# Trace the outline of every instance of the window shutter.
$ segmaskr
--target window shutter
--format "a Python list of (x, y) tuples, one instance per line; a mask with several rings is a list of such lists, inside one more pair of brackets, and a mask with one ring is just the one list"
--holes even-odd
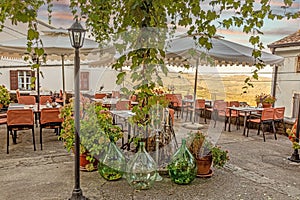
[(300, 55), (298, 55), (296, 61), (296, 72), (298, 72), (299, 74), (300, 70)]
[(89, 72), (81, 72), (80, 83), (80, 89), (83, 90), (89, 90)]
[(18, 71), (16, 70), (10, 70), (10, 90), (17, 90), (18, 88)]

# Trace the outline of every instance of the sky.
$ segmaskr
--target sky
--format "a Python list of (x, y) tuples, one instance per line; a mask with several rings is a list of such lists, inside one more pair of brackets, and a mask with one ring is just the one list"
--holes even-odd
[[(265, 26), (261, 29), (264, 33), (261, 38), (265, 46), (295, 32), (300, 29), (300, 19), (296, 19), (294, 20), (281, 20), (283, 21), (274, 20), (276, 21), (268, 20), (265, 21)], [(52, 2), (54, 3), (52, 17), (52, 26), (58, 27), (69, 28), (73, 22), (73, 17), (69, 8), (69, 0), (60, 0)], [(231, 28), (227, 30), (225, 29), (219, 28), (217, 33), (225, 38), (225, 39), (249, 46), (248, 37), (245, 33), (243, 33), (241, 29), (237, 28)], [(283, 6), (282, 1), (284, 0), (270, 0), (272, 8), (274, 13), (282, 12), (281, 6)], [(39, 18), (47, 22), (47, 11), (45, 6), (39, 12)], [(300, 11), (300, 0), (295, 0), (292, 8), (289, 9), (292, 11)], [(222, 16), (225, 18), (233, 14), (231, 12), (227, 12)], [(203, 3), (203, 7), (206, 8), (205, 3)], [(266, 51), (270, 51), (267, 48)]]
[[(266, 46), (284, 37), (294, 33), (300, 29), (300, 19), (289, 20), (284, 20), (280, 21), (276, 20), (265, 20), (262, 30), (265, 34), (260, 36), (263, 43), (265, 47), (264, 51), (269, 52), (271, 51)], [(51, 21), (53, 26), (59, 28), (61, 27), (66, 29), (70, 27), (74, 21), (71, 12), (69, 8), (69, 0), (59, 0), (54, 2), (52, 17)], [(242, 32), (243, 31), (239, 28), (234, 27), (229, 29), (219, 28), (217, 34), (224, 37), (224, 39), (248, 46), (252, 46), (248, 41), (249, 36)], [(250, 75), (255, 68), (247, 67), (242, 67), (238, 68), (233, 66), (229, 67), (223, 67), (218, 69), (218, 73), (226, 75), (233, 75), (238, 73)], [(282, 1), (284, 0), (270, 0), (273, 13), (282, 13), (282, 9), (281, 6), (283, 6)], [(271, 77), (272, 75), (272, 67), (268, 66), (261, 70), (260, 71), (260, 76)], [(39, 19), (40, 19), (46, 22), (48, 21), (47, 16), (47, 10), (44, 6), (39, 12)], [(300, 11), (300, 0), (294, 0), (294, 3), (291, 11), (295, 12)], [(225, 18), (232, 15), (234, 13), (227, 11), (229, 12), (224, 13), (223, 18)], [(206, 3), (202, 3), (204, 8), (209, 9), (207, 1)], [(178, 31), (184, 31), (185, 29), (181, 27)], [(209, 68), (205, 69), (209, 71)]]

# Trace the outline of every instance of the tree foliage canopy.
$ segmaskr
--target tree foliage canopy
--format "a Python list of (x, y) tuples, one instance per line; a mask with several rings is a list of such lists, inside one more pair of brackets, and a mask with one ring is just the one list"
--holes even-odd
[[(277, 20), (295, 18), (300, 18), (300, 12), (290, 12), (289, 9), (293, 4), (293, 0), (282, 0), (282, 10), (275, 12), (272, 8), (273, 0), (263, 0), (259, 1), (251, 0), (215, 0), (211, 1), (205, 0), (166, 0), (162, 1), (156, 0), (128, 0), (124, 1), (114, 0), (99, 0), (95, 1), (77, 0), (71, 0), (71, 7), (75, 16), (77, 14), (86, 19), (86, 24), (98, 42), (114, 40), (112, 41), (118, 41), (117, 47), (121, 54), (125, 52), (114, 66), (114, 68), (119, 69), (129, 60), (132, 72), (132, 80), (141, 82), (138, 87), (147, 84), (152, 85), (152, 74), (158, 74), (157, 70), (167, 71), (163, 64), (165, 39), (178, 29), (184, 27), (188, 35), (199, 35), (197, 42), (202, 46), (209, 50), (212, 46), (210, 39), (216, 36), (217, 28), (223, 28), (240, 27), (245, 33), (249, 34), (249, 42), (254, 46), (253, 57), (257, 60), (256, 64), (257, 70), (254, 71), (253, 78), (258, 78), (257, 71), (264, 67), (264, 63), (259, 59), (261, 55), (261, 51), (264, 47), (260, 37), (265, 19)], [(156, 83), (161, 84), (161, 79), (157, 75)], [(119, 75), (119, 80), (124, 79), (124, 72)], [(245, 81), (251, 85), (250, 78)], [(160, 68), (156, 68), (157, 64), (161, 64)], [(229, 10), (234, 15), (228, 15)]]
[[(148, 87), (156, 87), (154, 83), (163, 84), (159, 76), (152, 80), (153, 75), (158, 75), (158, 71), (161, 70), (166, 73), (166, 68), (163, 64), (165, 55), (164, 47), (166, 38), (180, 28), (184, 27), (188, 35), (199, 35), (197, 42), (208, 50), (213, 47), (209, 40), (216, 35), (218, 28), (224, 28), (239, 27), (246, 33), (256, 33), (254, 34), (249, 34), (249, 41), (254, 47), (253, 56), (257, 61), (256, 66), (258, 70), (264, 67), (264, 65), (259, 58), (264, 47), (260, 37), (265, 19), (278, 20), (296, 18), (300, 18), (300, 12), (291, 12), (289, 8), (293, 5), (293, 0), (281, 0), (282, 8), (279, 12), (272, 9), (273, 0), (262, 0), (258, 1), (254, 0), (208, 0), (137, 0), (70, 0), (70, 7), (75, 18), (76, 17), (86, 19), (86, 25), (95, 39), (99, 42), (118, 41), (114, 43), (121, 55), (114, 67), (116, 69), (120, 69), (124, 64), (129, 62), (132, 72), (132, 80), (138, 82), (137, 89)], [(30, 51), (34, 40), (38, 40), (39, 34), (35, 25), (38, 9), (46, 3), (49, 15), (49, 22), (51, 22), (51, 16), (54, 0), (30, 0), (26, 1), (20, 0), (1, 0), (0, 9), (0, 24), (2, 29), (5, 20), (9, 20), (16, 26), (19, 22), (28, 23), (28, 51)], [(38, 48), (34, 48), (35, 53), (41, 57), (44, 51)], [(118, 74), (119, 81), (123, 80), (125, 72)], [(252, 77), (257, 78), (257, 71), (255, 71)], [(229, 12), (234, 14), (228, 16)], [(250, 82), (250, 78), (245, 81)], [(160, 67), (156, 66), (160, 63)]]

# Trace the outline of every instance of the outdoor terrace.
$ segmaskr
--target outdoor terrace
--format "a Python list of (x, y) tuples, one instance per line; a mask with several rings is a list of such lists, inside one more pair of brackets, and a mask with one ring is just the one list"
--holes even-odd
[[(256, 129), (251, 129), (248, 137), (243, 136), (242, 129), (236, 130), (233, 124), (231, 132), (223, 131), (224, 123), (218, 120), (215, 129), (209, 119), (207, 124), (203, 124), (203, 131), (208, 131), (210, 135), (216, 139), (218, 145), (229, 151), (230, 160), (223, 169), (214, 169), (212, 178), (196, 178), (190, 185), (175, 185), (166, 174), (162, 174), (163, 180), (159, 182), (155, 182), (153, 188), (143, 191), (136, 191), (129, 186), (124, 178), (118, 181), (109, 182), (103, 179), (97, 172), (81, 172), (81, 187), (85, 196), (91, 199), (196, 199), (202, 198), (207, 199), (300, 199), (300, 164), (290, 162), (287, 158), (293, 153), (290, 142), (286, 136), (278, 134), (278, 139), (274, 140), (273, 134), (266, 134), (266, 141), (264, 143), (261, 135), (256, 135)], [(6, 154), (6, 125), (1, 125), (0, 130), (0, 183), (2, 187), (0, 189), (1, 199), (66, 199), (70, 197), (74, 184), (74, 154), (66, 152), (61, 141), (58, 140), (53, 130), (45, 130), (43, 137), (43, 151), (41, 151), (37, 142), (37, 151), (33, 151), (31, 134), (27, 132), (19, 132), (16, 145), (10, 145), (10, 154)], [(175, 118), (175, 131), (177, 139), (180, 143), (180, 138), (184, 138), (189, 130), (185, 129), (181, 126), (183, 122), (180, 118)], [(39, 129), (35, 128), (37, 141), (39, 141)]]

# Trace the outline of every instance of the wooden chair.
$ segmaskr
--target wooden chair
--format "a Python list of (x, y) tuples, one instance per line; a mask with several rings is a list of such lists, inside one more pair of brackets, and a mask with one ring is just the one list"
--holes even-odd
[(137, 95), (134, 94), (130, 96), (129, 100), (135, 102), (137, 101)]
[[(239, 119), (239, 115), (238, 111), (234, 110), (231, 110), (231, 114), (230, 116), (230, 112), (229, 108), (226, 109), (225, 122), (225, 129), (223, 130), (226, 130), (227, 123), (229, 123), (229, 118), (231, 118), (230, 122), (231, 124), (232, 120), (231, 122), (232, 118), (235, 118), (236, 122), (235, 120), (236, 124), (236, 128), (238, 131), (239, 127), (239, 123), (240, 123)], [(237, 101), (230, 101), (229, 103), (229, 107), (239, 107), (240, 105), (241, 104)]]
[(63, 119), (59, 118), (59, 116), (60, 112), (58, 108), (45, 108), (41, 110), (40, 117), (40, 146), (42, 151), (42, 130), (43, 128), (48, 129), (55, 129), (57, 135), (59, 134), (61, 127), (61, 126)]
[(7, 124), (7, 113), (1, 113), (0, 116), (0, 125), (4, 125)]
[(104, 93), (96, 93), (94, 96), (95, 99), (102, 99), (106, 97), (108, 95)]
[(172, 98), (173, 98), (172, 100), (173, 108), (176, 112), (177, 114), (176, 116), (178, 119), (179, 115), (179, 111), (182, 118), (183, 114), (182, 110), (184, 109), (184, 105), (182, 103), (182, 95), (180, 94), (174, 94)]
[(277, 124), (282, 123), (283, 123), (284, 130), (284, 134), (286, 132), (286, 128), (285, 126), (284, 119), (285, 107), (277, 107), (276, 109), (275, 107), (274, 114), (274, 118), (273, 116), (274, 122), (275, 123), (279, 123)]
[[(183, 104), (181, 112), (184, 113), (182, 112), (186, 112), (188, 114), (189, 111), (188, 108), (192, 108), (193, 106), (193, 102), (190, 101), (193, 101), (193, 95), (185, 95), (182, 101)], [(181, 116), (183, 116), (182, 114)], [(187, 117), (186, 118), (187, 120)]]
[(173, 102), (172, 104), (174, 94), (165, 94), (165, 98), (168, 102), (168, 107), (172, 108), (173, 106)]
[(129, 100), (120, 100), (122, 101), (118, 101), (116, 104), (116, 110), (130, 110), (131, 106), (131, 101)]
[[(240, 117), (241, 117), (245, 120), (247, 119), (244, 119), (249, 117), (249, 113), (247, 112), (238, 112), (239, 118), (239, 123), (240, 121)], [(241, 107), (245, 107), (249, 106), (247, 102), (239, 102), (239, 106)]]
[(186, 95), (185, 94), (184, 99), (187, 99), (192, 100), (193, 99), (193, 95)]
[(20, 96), (18, 99), (18, 103), (20, 104), (31, 105), (35, 105), (36, 101), (35, 97), (33, 96)]
[(7, 155), (9, 152), (9, 134), (11, 133), (13, 138), (13, 142), (16, 143), (17, 131), (27, 129), (31, 129), (32, 131), (32, 136), (34, 148), (34, 151), (36, 151), (35, 141), (34, 130), (34, 115), (32, 109), (18, 109), (14, 110), (8, 110), (7, 115)]
[(112, 91), (112, 95), (111, 98), (120, 98), (120, 91)]
[(274, 108), (264, 108), (259, 118), (250, 118), (254, 115), (251, 115), (249, 119), (247, 121), (247, 137), (248, 137), (250, 126), (249, 128), (249, 123), (254, 123), (259, 124), (257, 135), (261, 134), (260, 133), (260, 128), (261, 128), (263, 132), (263, 138), (265, 143), (265, 132), (264, 125), (266, 124), (270, 124), (272, 125), (274, 134), (275, 140), (277, 140), (276, 131), (274, 123)]
[(52, 103), (52, 96), (48, 95), (42, 95), (44, 96), (40, 96), (40, 105), (45, 105), (48, 103), (46, 102)]
[(175, 133), (173, 126), (174, 126), (174, 116), (175, 112), (174, 109), (168, 108), (167, 107), (168, 112), (168, 116), (166, 120), (169, 120), (167, 121), (166, 122), (164, 128), (165, 128), (165, 132), (166, 132), (166, 128), (168, 128), (170, 130), (175, 142), (175, 147), (178, 148), (178, 144)]
[(17, 102), (18, 101), (20, 96), (20, 92), (18, 88), (16, 91)]
[(222, 100), (216, 100), (214, 103), (212, 114), (212, 118), (214, 121), (214, 127), (216, 126), (216, 122), (220, 117), (224, 117), (225, 119), (226, 115), (226, 112), (228, 104), (226, 101)]
[[(195, 116), (199, 116), (200, 119), (201, 115), (204, 116), (205, 108), (205, 99), (196, 99), (195, 110)], [(193, 107), (189, 107), (187, 108), (186, 121), (187, 121), (188, 116), (190, 113), (190, 121), (192, 121), (192, 114), (194, 107), (192, 106)]]
[(62, 90), (61, 89), (59, 95), (55, 100), (55, 102), (60, 104), (63, 105), (64, 101), (64, 95)]

